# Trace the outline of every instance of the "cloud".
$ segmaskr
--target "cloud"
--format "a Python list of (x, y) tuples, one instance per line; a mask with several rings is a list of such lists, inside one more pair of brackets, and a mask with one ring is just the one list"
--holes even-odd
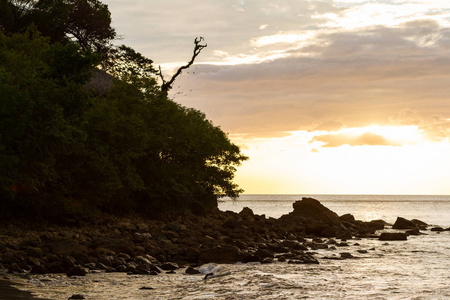
[[(373, 124), (384, 125), (392, 124), (391, 118), (407, 108), (418, 111), (423, 115), (431, 116), (444, 111), (450, 111), (448, 97), (450, 93), (449, 76), (450, 60), (445, 42), (450, 40), (450, 32), (433, 21), (424, 20), (404, 23), (394, 28), (376, 26), (353, 32), (323, 33), (318, 37), (325, 42), (314, 50), (317, 54), (311, 57), (297, 56), (295, 51), (290, 50), (291, 56), (260, 63), (222, 66), (214, 65), (196, 65), (195, 75), (183, 76), (178, 83), (182, 88), (194, 90), (191, 94), (174, 99), (185, 105), (198, 108), (206, 112), (208, 116), (227, 131), (234, 132), (245, 132), (257, 135), (272, 131), (314, 130), (318, 125), (336, 121), (347, 127), (360, 127)], [(441, 135), (447, 131), (442, 128), (428, 133)], [(426, 43), (428, 36), (432, 44)], [(437, 41), (434, 36), (441, 36)]]
[(339, 122), (333, 121), (326, 121), (324, 122), (323, 122), (312, 130), (313, 131), (338, 131), (343, 128), (343, 124)]
[[(184, 61), (190, 52), (193, 39), (197, 36), (204, 36), (208, 43), (208, 48), (198, 61), (219, 61), (213, 54), (214, 49), (227, 52), (234, 56), (255, 54), (250, 43), (251, 39), (262, 35), (271, 35), (281, 31), (298, 30), (306, 26), (319, 26), (324, 20), (315, 20), (310, 17), (316, 11), (320, 13), (338, 10), (332, 5), (324, 3), (315, 7), (311, 6), (310, 1), (302, 1), (280, 0), (275, 2), (258, 0), (242, 1), (225, 1), (221, 0), (199, 1), (176, 0), (170, 1), (163, 0), (145, 1), (130, 0), (125, 2), (117, 0), (104, 0), (111, 10), (113, 21), (113, 25), (124, 38), (123, 42), (134, 47), (139, 51), (151, 58), (158, 64)], [(260, 28), (262, 24), (266, 25), (263, 31)]]
[(385, 1), (376, 5), (371, 1), (259, 1), (183, 1), (131, 1), (105, 0), (112, 12), (113, 21), (118, 33), (126, 36), (123, 41), (154, 60), (156, 64), (177, 65), (173, 62), (186, 62), (191, 56), (194, 36), (204, 36), (208, 45), (190, 70), (178, 78), (172, 93), (178, 103), (205, 111), (207, 116), (226, 131), (233, 133), (246, 133), (250, 136), (278, 135), (288, 131), (303, 130), (331, 130), (340, 127), (361, 127), (372, 124), (386, 125), (393, 124), (392, 117), (407, 109), (419, 112), (420, 116), (416, 121), (426, 133), (438, 139), (448, 136), (448, 116), (444, 115), (435, 120), (431, 116), (450, 110), (448, 98), (450, 94), (449, 75), (450, 26), (445, 18), (449, 16), (450, 4), (442, 1), (415, 1), (415, 5), (407, 5), (407, 1)]
[(339, 147), (344, 145), (355, 146), (362, 146), (366, 145), (371, 146), (399, 146), (399, 143), (389, 141), (380, 135), (369, 132), (358, 135), (352, 135), (344, 133), (336, 134), (331, 134), (315, 136), (310, 142), (311, 143), (316, 141), (323, 143), (322, 147)]
[(450, 138), (450, 114), (446, 116), (442, 114), (428, 114), (430, 115), (422, 114), (418, 110), (407, 109), (403, 109), (396, 115), (389, 118), (391, 124), (396, 125), (417, 125), (419, 129), (427, 139), (434, 141), (441, 141)]

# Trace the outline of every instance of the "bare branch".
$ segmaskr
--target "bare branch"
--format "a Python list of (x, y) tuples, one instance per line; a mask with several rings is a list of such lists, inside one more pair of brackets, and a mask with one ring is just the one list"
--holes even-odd
[(166, 82), (162, 73), (162, 70), (160, 64), (159, 67), (159, 75), (163, 83), (163, 85), (167, 83)]
[(163, 83), (161, 87), (161, 91), (167, 94), (170, 89), (171, 89), (174, 82), (177, 77), (181, 74), (183, 70), (188, 69), (194, 62), (196, 58), (200, 53), (203, 49), (207, 47), (207, 43), (203, 44), (200, 43), (204, 41), (204, 37), (196, 37), (194, 41), (195, 46), (194, 48), (192, 57), (190, 61), (185, 65), (180, 67), (177, 71), (172, 77), (169, 81), (165, 81), (163, 76), (162, 74), (161, 67), (159, 67), (160, 73), (159, 71), (160, 79), (161, 77)]

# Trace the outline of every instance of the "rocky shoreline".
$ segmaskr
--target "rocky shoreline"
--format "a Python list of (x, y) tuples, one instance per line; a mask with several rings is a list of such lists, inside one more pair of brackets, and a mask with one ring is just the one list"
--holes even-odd
[[(14, 223), (2, 224), (0, 231), (0, 271), (7, 273), (26, 273), (33, 274), (64, 273), (68, 276), (83, 276), (91, 272), (125, 272), (129, 274), (140, 274), (157, 275), (163, 272), (168, 273), (179, 270), (191, 274), (199, 273), (199, 266), (206, 263), (221, 263), (250, 262), (271, 263), (277, 261), (295, 264), (318, 264), (319, 260), (313, 251), (319, 249), (341, 249), (348, 246), (348, 239), (372, 238), (389, 241), (394, 240), (406, 240), (409, 235), (423, 234), (422, 230), (428, 230), (429, 226), (420, 220), (408, 220), (399, 217), (392, 227), (382, 220), (367, 222), (357, 220), (350, 214), (339, 216), (312, 198), (304, 198), (293, 204), (294, 211), (277, 219), (254, 214), (249, 208), (245, 208), (239, 213), (221, 211), (217, 209), (201, 216), (189, 214), (168, 217), (164, 220), (151, 220), (110, 217), (99, 220), (94, 224), (87, 224), (76, 226), (66, 226)], [(343, 250), (333, 259), (347, 259), (353, 257)], [(433, 226), (432, 231), (450, 230)], [(380, 233), (386, 227), (393, 230)]]

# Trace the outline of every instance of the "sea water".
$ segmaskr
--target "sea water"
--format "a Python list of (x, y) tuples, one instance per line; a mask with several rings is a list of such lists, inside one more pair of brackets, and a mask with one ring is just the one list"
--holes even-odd
[(224, 211), (228, 210), (236, 212), (240, 211), (245, 207), (251, 208), (255, 214), (264, 214), (268, 217), (272, 217), (277, 218), (292, 211), (294, 202), (300, 200), (304, 197), (310, 197), (318, 200), (324, 205), (339, 215), (350, 213), (358, 220), (367, 221), (382, 219), (389, 223), (394, 223), (398, 215), (407, 219), (419, 219), (430, 224), (450, 227), (450, 196), (442, 195), (241, 195), (238, 199), (234, 200), (229, 198), (222, 199), (219, 203), (219, 208)]
[[(426, 231), (424, 235), (408, 237), (407, 241), (384, 242), (374, 239), (348, 240), (349, 246), (332, 250), (323, 249), (315, 251), (321, 264), (315, 265), (298, 265), (277, 262), (272, 264), (262, 264), (258, 263), (223, 265), (223, 269), (232, 272), (227, 276), (203, 280), (203, 276), (183, 274), (183, 268), (175, 274), (164, 274), (156, 276), (130, 275), (123, 273), (91, 273), (84, 277), (68, 277), (61, 275), (47, 275), (20, 277), (12, 277), (18, 288), (31, 291), (35, 297), (50, 299), (66, 299), (73, 294), (83, 294), (88, 299), (450, 299), (450, 231), (438, 232)], [(218, 205), (220, 209), (239, 212), (243, 207), (249, 207), (256, 213), (275, 218), (292, 211), (292, 204), (304, 196), (316, 198), (329, 208), (339, 214), (351, 213), (358, 219), (366, 221), (380, 219), (393, 223), (398, 215), (410, 219), (420, 219), (430, 224), (442, 226), (446, 228), (450, 226), (450, 196), (408, 196), (314, 195), (244, 195), (237, 200), (226, 199)], [(327, 259), (339, 256), (339, 252), (349, 252), (356, 258), (343, 260)], [(366, 249), (367, 253), (361, 253), (357, 251)], [(145, 287), (153, 289), (139, 289)]]

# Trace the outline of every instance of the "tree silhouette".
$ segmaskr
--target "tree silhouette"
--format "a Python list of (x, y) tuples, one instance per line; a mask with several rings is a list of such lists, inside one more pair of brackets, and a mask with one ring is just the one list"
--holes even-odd
[(196, 58), (201, 52), (203, 49), (207, 47), (207, 44), (200, 44), (204, 41), (204, 37), (197, 37), (194, 41), (195, 46), (194, 47), (193, 54), (190, 61), (185, 65), (178, 68), (177, 72), (173, 75), (169, 81), (166, 81), (162, 73), (161, 66), (159, 66), (159, 75), (162, 81), (161, 90), (164, 95), (167, 95), (168, 91), (171, 89), (176, 78), (181, 74), (183, 70), (188, 69), (194, 62)]

